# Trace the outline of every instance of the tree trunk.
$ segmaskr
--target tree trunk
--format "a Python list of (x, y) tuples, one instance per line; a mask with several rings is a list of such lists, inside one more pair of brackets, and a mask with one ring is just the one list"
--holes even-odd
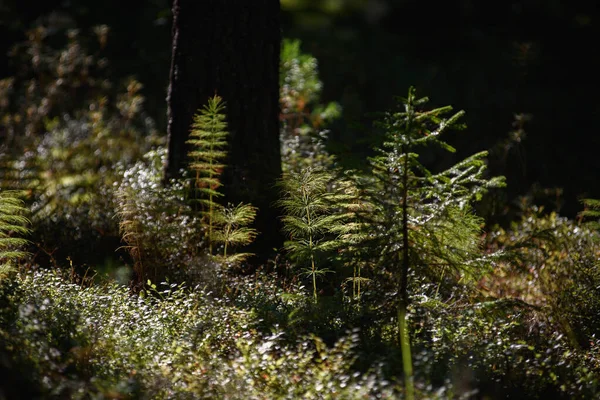
[(165, 171), (165, 179), (180, 177), (180, 170), (186, 167), (189, 148), (186, 144), (193, 116), (215, 93), (225, 100), (230, 133), (228, 166), (223, 175), (225, 202), (238, 203), (242, 201), (260, 208), (254, 227), (261, 233), (251, 250), (257, 254), (255, 261), (264, 262), (273, 250), (281, 245), (277, 212), (272, 204), (278, 196), (274, 185), (281, 172), (278, 116), (280, 35), (280, 0), (173, 0), (173, 39), (172, 60), (168, 98), (168, 160)]

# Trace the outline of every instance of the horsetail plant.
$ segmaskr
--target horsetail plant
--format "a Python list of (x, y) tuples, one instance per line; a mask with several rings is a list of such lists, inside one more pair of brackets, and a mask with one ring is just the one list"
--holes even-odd
[(0, 279), (6, 276), (14, 267), (14, 263), (27, 254), (20, 249), (29, 242), (22, 237), (30, 232), (27, 227), (29, 220), (24, 216), (28, 211), (23, 202), (19, 197), (19, 193), (15, 191), (0, 191)]
[(221, 173), (224, 167), (223, 161), (227, 155), (226, 147), (228, 135), (224, 100), (216, 95), (208, 100), (208, 104), (194, 116), (190, 134), (190, 139), (186, 142), (194, 147), (188, 154), (192, 161), (188, 167), (195, 173), (195, 181), (196, 199), (202, 206), (202, 214), (206, 220), (209, 251), (213, 255), (213, 250), (215, 223), (215, 215), (223, 208), (215, 199), (224, 195), (217, 190), (222, 186), (220, 178)]
[[(192, 161), (189, 167), (195, 174), (196, 199), (200, 203), (202, 208), (201, 212), (207, 227), (207, 236), (210, 255), (221, 259), (225, 263), (229, 264), (241, 262), (252, 254), (248, 253), (228, 254), (231, 247), (243, 246), (252, 242), (258, 233), (248, 226), (254, 222), (257, 210), (251, 205), (241, 203), (236, 206), (230, 205), (223, 207), (216, 199), (224, 195), (218, 190), (222, 185), (220, 178), (222, 171), (226, 166), (223, 162), (227, 156), (227, 139), (228, 135), (224, 101), (219, 96), (215, 95), (201, 111), (194, 116), (190, 138), (187, 143), (191, 144), (193, 148), (188, 154)], [(214, 245), (223, 245), (223, 255), (215, 256)]]
[(600, 200), (596, 199), (583, 199), (582, 202), (585, 209), (579, 213), (578, 216), (580, 223), (584, 222), (586, 225), (592, 229), (600, 229)]
[(235, 206), (230, 204), (214, 215), (214, 222), (216, 229), (213, 236), (214, 242), (223, 246), (223, 250), (222, 259), (225, 264), (232, 264), (241, 262), (252, 255), (249, 253), (241, 253), (229, 254), (228, 250), (233, 247), (248, 245), (253, 241), (257, 234), (257, 230), (247, 227), (254, 222), (257, 210), (254, 206), (241, 203)]
[(333, 181), (333, 175), (326, 171), (307, 168), (300, 172), (288, 172), (279, 183), (283, 197), (278, 203), (283, 209), (285, 214), (282, 219), (284, 232), (289, 235), (289, 239), (285, 244), (285, 249), (290, 253), (291, 259), (301, 264), (308, 265), (304, 270), (305, 274), (312, 279), (313, 299), (317, 303), (317, 278), (331, 271), (321, 267), (320, 263), (322, 256), (342, 246), (344, 242), (341, 236), (346, 230), (345, 221), (348, 217), (347, 213), (337, 212), (338, 206), (348, 198), (344, 194), (328, 190), (328, 185)]

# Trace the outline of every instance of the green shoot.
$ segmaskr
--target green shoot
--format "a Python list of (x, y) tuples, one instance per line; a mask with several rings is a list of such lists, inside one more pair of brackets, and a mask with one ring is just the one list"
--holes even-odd
[(223, 195), (218, 190), (222, 185), (220, 178), (221, 173), (224, 167), (223, 161), (227, 155), (227, 143), (226, 139), (228, 135), (225, 111), (225, 104), (220, 96), (215, 96), (209, 99), (208, 103), (199, 113), (195, 115), (188, 143), (194, 147), (188, 154), (192, 161), (189, 167), (195, 174), (195, 185), (197, 200), (201, 203), (202, 213), (206, 219), (209, 253), (213, 255), (213, 249), (215, 222), (215, 215), (220, 211), (221, 207), (215, 200)]

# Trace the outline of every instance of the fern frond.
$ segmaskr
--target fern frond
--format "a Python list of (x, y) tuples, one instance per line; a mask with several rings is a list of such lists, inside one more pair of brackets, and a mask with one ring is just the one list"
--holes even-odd
[(126, 245), (122, 247), (128, 251), (132, 258), (134, 263), (133, 268), (137, 276), (138, 282), (146, 282), (143, 260), (143, 241), (142, 237), (143, 231), (139, 218), (140, 212), (135, 201), (135, 192), (131, 187), (124, 190), (120, 190), (117, 194), (118, 204), (117, 215), (120, 219), (119, 226), (119, 230), (122, 240)]

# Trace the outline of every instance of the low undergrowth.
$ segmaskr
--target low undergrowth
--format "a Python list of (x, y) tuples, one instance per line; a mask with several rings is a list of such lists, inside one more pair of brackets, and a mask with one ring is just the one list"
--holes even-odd
[[(10, 386), (12, 392), (3, 393), (11, 398), (26, 389), (46, 398), (229, 398), (233, 399), (360, 398), (373, 397), (390, 398), (394, 397), (394, 387), (377, 373), (357, 374), (352, 368), (358, 334), (350, 333), (330, 347), (315, 335), (291, 336), (271, 324), (270, 331), (252, 308), (252, 302), (244, 300), (252, 291), (244, 295), (238, 293), (230, 298), (217, 298), (199, 288), (189, 288), (174, 284), (150, 285), (143, 296), (132, 296), (128, 288), (114, 284), (99, 285), (86, 288), (69, 282), (52, 271), (25, 272), (1, 287), (3, 330), (3, 380), (23, 374), (19, 379), (21, 387)], [(280, 300), (280, 307), (293, 307), (293, 301)]]

